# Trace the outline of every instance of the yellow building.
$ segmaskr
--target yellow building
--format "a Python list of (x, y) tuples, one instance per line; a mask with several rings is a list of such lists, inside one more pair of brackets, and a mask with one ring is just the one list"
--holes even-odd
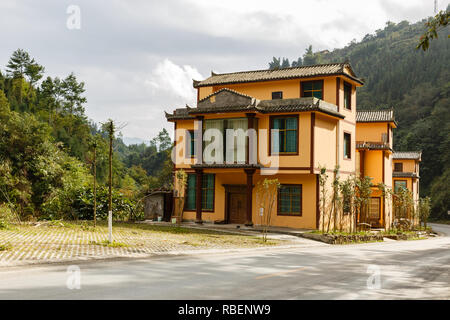
[(386, 222), (391, 223), (393, 218), (392, 210), (392, 206), (389, 198), (384, 196), (377, 186), (381, 183), (392, 189), (392, 164), (393, 142), (393, 129), (398, 127), (394, 117), (393, 110), (374, 110), (372, 111), (358, 111), (356, 121), (356, 147), (357, 151), (356, 156), (356, 170), (361, 177), (370, 177), (373, 185), (368, 214), (368, 223), (373, 227), (384, 227)]
[[(173, 113), (166, 113), (167, 120), (173, 122), (175, 131), (174, 170), (184, 169), (188, 174), (183, 217), (185, 220), (253, 225), (261, 223), (261, 212), (258, 206), (255, 185), (266, 178), (279, 180), (281, 185), (272, 217), (272, 226), (318, 229), (321, 222), (319, 203), (319, 178), (320, 168), (325, 167), (328, 175), (332, 178), (334, 167), (339, 166), (341, 179), (354, 175), (360, 170), (357, 153), (357, 141), (382, 143), (381, 122), (372, 129), (360, 120), (357, 125), (356, 99), (356, 88), (363, 85), (363, 81), (357, 77), (348, 63), (338, 63), (273, 70), (265, 70), (218, 74), (212, 73), (210, 77), (202, 81), (194, 81), (194, 86), (197, 90), (197, 106), (176, 109)], [(395, 121), (386, 121), (383, 128), (390, 136), (387, 147), (365, 153), (364, 168), (379, 181), (392, 183), (392, 129), (396, 126)], [(350, 223), (350, 216), (343, 214), (344, 223)], [(362, 128), (365, 133), (358, 137), (357, 126)], [(377, 223), (383, 224), (384, 220), (380, 218)], [(381, 165), (371, 165), (375, 161)], [(331, 188), (331, 178), (327, 189)]]
[(419, 151), (399, 152), (397, 151), (393, 153), (393, 186), (394, 190), (396, 190), (401, 187), (402, 187), (408, 190), (412, 193), (413, 199), (416, 206), (419, 200), (419, 164), (421, 161), (421, 152)]

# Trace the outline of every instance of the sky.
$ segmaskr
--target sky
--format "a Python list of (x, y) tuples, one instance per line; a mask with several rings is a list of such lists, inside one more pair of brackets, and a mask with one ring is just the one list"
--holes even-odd
[[(120, 130), (125, 138), (137, 138), (131, 141), (150, 141), (163, 127), (173, 132), (173, 124), (167, 122), (164, 113), (186, 105), (195, 106), (196, 93), (192, 85), (192, 79), (203, 80), (213, 71), (217, 73), (267, 68), (273, 56), (295, 59), (303, 55), (307, 46), (312, 45), (314, 51), (344, 47), (354, 39), (359, 41), (367, 34), (383, 28), (387, 21), (399, 22), (403, 20), (415, 22), (434, 14), (434, 0), (340, 0), (278, 1), (256, 0), (168, 0), (160, 1), (138, 0), (38, 0), (0, 0), (0, 28), (2, 35), (0, 42), (0, 70), (4, 71), (12, 52), (19, 48), (26, 49), (35, 60), (46, 67), (46, 76), (64, 77), (73, 72), (79, 80), (85, 82), (87, 103), (86, 115), (95, 122), (105, 122), (109, 117), (125, 126)], [(437, 10), (446, 8), (450, 0), (439, 0)]]

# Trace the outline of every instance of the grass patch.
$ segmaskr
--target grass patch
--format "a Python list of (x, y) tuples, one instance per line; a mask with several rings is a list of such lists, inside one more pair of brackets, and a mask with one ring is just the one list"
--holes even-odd
[(8, 243), (4, 244), (0, 244), (0, 251), (6, 251), (11, 249), (13, 247)]
[(114, 240), (111, 244), (108, 240), (104, 240), (100, 242), (92, 241), (90, 241), (90, 244), (97, 245), (101, 245), (101, 246), (117, 248), (120, 247), (128, 247), (128, 245), (127, 244), (115, 241)]
[(8, 230), (10, 227), (9, 223), (3, 219), (0, 219), (0, 230)]

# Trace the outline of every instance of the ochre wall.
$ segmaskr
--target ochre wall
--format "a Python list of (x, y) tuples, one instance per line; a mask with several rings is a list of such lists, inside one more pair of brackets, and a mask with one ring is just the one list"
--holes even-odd
[[(295, 228), (306, 228), (315, 229), (316, 223), (316, 176), (311, 174), (295, 174), (282, 172), (276, 175), (262, 176), (256, 172), (254, 176), (253, 183), (255, 187), (253, 191), (252, 198), (253, 211), (252, 218), (254, 224), (261, 224), (261, 218), (259, 215), (259, 209), (256, 198), (256, 186), (259, 181), (263, 181), (265, 178), (270, 179), (278, 179), (281, 184), (302, 184), (302, 216), (278, 216), (276, 213), (276, 202), (272, 216), (272, 225), (277, 226), (283, 226)], [(246, 175), (242, 169), (214, 169), (204, 170), (204, 173), (215, 173), (215, 187), (214, 212), (202, 212), (202, 220), (212, 222), (225, 219), (225, 188), (222, 184), (233, 184), (246, 185)], [(196, 216), (196, 211), (184, 211), (183, 218), (186, 220), (195, 220)]]
[(314, 166), (317, 170), (320, 167), (326, 166), (327, 169), (333, 170), (336, 165), (336, 143), (337, 121), (333, 119), (316, 114), (315, 125), (315, 132), (314, 136), (316, 142), (314, 148), (315, 158), (315, 162)]
[(283, 92), (283, 99), (296, 98), (300, 98), (300, 82), (305, 81), (324, 80), (323, 96), (323, 100), (330, 103), (336, 104), (336, 76), (332, 76), (328, 77), (320, 77), (304, 79), (270, 81), (222, 85), (211, 87), (199, 87), (199, 100), (207, 96), (213, 92), (215, 92), (223, 88), (228, 88), (248, 95), (260, 100), (268, 100), (272, 99), (272, 92), (281, 91)]
[(382, 151), (378, 150), (370, 150), (365, 152), (365, 156), (364, 171), (365, 176), (368, 176), (373, 178), (371, 182), (376, 185), (377, 184), (383, 182), (382, 173)]
[(382, 142), (382, 133), (387, 133), (387, 123), (385, 122), (382, 122), (378, 123), (357, 123), (356, 126), (356, 141), (361, 141)]
[(394, 165), (392, 166), (395, 166), (395, 163), (403, 163), (403, 172), (416, 172), (416, 161), (414, 160), (393, 160)]

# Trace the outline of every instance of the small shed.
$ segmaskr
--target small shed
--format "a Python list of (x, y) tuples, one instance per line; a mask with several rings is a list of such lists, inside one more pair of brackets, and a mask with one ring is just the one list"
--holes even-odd
[(172, 214), (173, 208), (173, 191), (169, 190), (156, 190), (152, 191), (146, 196), (144, 204), (144, 216), (146, 220), (161, 221), (169, 221)]

